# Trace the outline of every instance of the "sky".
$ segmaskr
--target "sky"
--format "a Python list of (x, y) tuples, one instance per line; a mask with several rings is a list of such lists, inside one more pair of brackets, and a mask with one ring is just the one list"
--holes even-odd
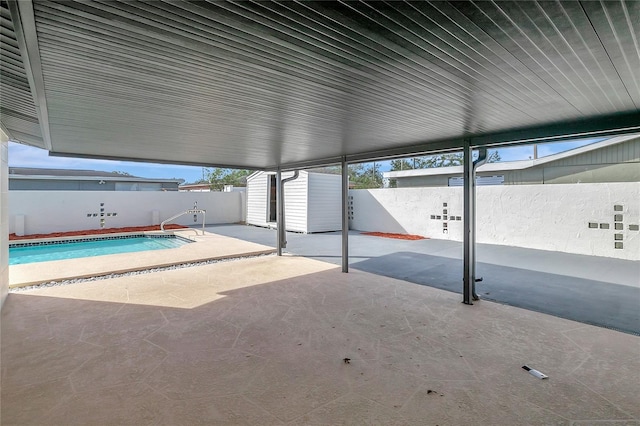
[[(135, 176), (149, 178), (171, 178), (184, 179), (187, 183), (196, 181), (203, 178), (203, 168), (199, 167), (106, 160), (96, 160), (80, 158), (48, 156), (48, 152), (45, 150), (16, 143), (9, 142), (9, 167), (23, 167), (94, 170), (111, 172), (116, 171), (125, 172)], [(602, 140), (603, 138), (541, 144), (538, 145), (538, 158), (575, 148)], [(508, 161), (525, 160), (533, 157), (533, 145), (526, 145), (499, 149), (501, 161)], [(389, 171), (389, 163), (383, 161), (381, 171)]]

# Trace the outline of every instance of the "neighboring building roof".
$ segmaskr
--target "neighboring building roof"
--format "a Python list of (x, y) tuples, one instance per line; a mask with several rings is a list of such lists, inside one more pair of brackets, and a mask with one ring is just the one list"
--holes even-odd
[(207, 183), (202, 183), (200, 184), (187, 184), (181, 185), (177, 188), (181, 191), (207, 191), (211, 190), (211, 185)]
[(196, 184), (184, 184), (180, 185), (181, 190), (182, 189), (185, 188), (210, 188), (211, 184), (207, 183), (198, 183)]
[[(505, 162), (487, 163), (477, 168), (477, 172), (495, 172), (526, 169), (588, 152), (629, 141), (640, 137), (637, 133), (636, 135), (627, 135), (612, 138), (555, 154), (536, 159)], [(384, 172), (383, 177), (388, 179), (423, 176), (438, 175), (463, 174), (463, 166), (450, 166), (448, 167), (437, 167), (431, 168)]]
[(184, 179), (147, 178), (126, 175), (115, 172), (110, 172), (90, 170), (70, 169), (37, 168), (15, 167), (9, 167), (9, 178), (12, 179), (69, 180), (93, 180), (98, 179), (108, 181), (145, 182), (178, 183), (183, 183)]

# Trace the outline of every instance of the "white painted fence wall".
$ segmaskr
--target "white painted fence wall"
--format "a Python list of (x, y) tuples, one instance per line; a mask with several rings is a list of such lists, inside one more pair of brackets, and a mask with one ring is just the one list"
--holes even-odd
[[(478, 242), (634, 260), (640, 260), (640, 231), (629, 230), (629, 225), (640, 225), (640, 183), (602, 183), (596, 184), (490, 186), (477, 187), (478, 199), (477, 222)], [(158, 222), (189, 208), (197, 201), (199, 208), (207, 209), (207, 224), (234, 223), (245, 220), (245, 194), (241, 192), (216, 192), (200, 193), (178, 192), (91, 192), (69, 191), (8, 191), (9, 233), (16, 232), (16, 216), (24, 216), (25, 234), (58, 232), (100, 228), (99, 217), (86, 217), (90, 213), (100, 213), (100, 203), (104, 203), (105, 213), (119, 213), (114, 217), (105, 217), (105, 227), (143, 226), (153, 224), (153, 211), (158, 211)], [(350, 228), (358, 230), (417, 234), (438, 239), (462, 240), (463, 220), (451, 220), (451, 216), (462, 218), (462, 188), (456, 187), (437, 188), (411, 188), (360, 190), (351, 190), (354, 208)], [(184, 216), (174, 222), (185, 225), (194, 225), (193, 216)], [(615, 234), (622, 235), (623, 249), (614, 249)], [(443, 211), (447, 209), (447, 233), (443, 232)], [(614, 214), (621, 214), (623, 221), (614, 221)], [(589, 222), (598, 223), (598, 228), (588, 228)], [(623, 230), (615, 230), (616, 222), (622, 224)], [(622, 206), (622, 212), (614, 211), (614, 205)], [(609, 229), (601, 229), (599, 224), (608, 224)], [(260, 216), (267, 215), (263, 209)], [(295, 222), (288, 218), (288, 224)]]
[[(19, 226), (20, 216), (24, 217), (25, 234), (60, 232), (100, 228), (100, 203), (104, 203), (104, 214), (117, 213), (117, 216), (105, 216), (105, 228), (117, 227), (142, 226), (156, 224), (182, 211), (193, 208), (196, 201), (198, 209), (206, 209), (206, 224), (235, 223), (244, 220), (245, 205), (243, 192), (182, 192), (72, 191), (9, 191), (9, 232), (14, 233)], [(171, 222), (183, 225), (202, 224), (202, 216), (198, 215), (197, 222), (193, 222), (193, 215), (185, 215)], [(97, 217), (86, 216), (97, 212)], [(154, 219), (154, 211), (159, 212)]]
[[(477, 188), (477, 242), (495, 244), (633, 260), (640, 260), (640, 231), (630, 230), (628, 225), (640, 225), (640, 182), (628, 183), (561, 184), (551, 185), (484, 186)], [(463, 193), (460, 187), (440, 187), (436, 188), (412, 188), (357, 190), (349, 191), (353, 199), (354, 215), (349, 227), (356, 230), (415, 234), (437, 239), (463, 240), (463, 221), (451, 220), (451, 215), (462, 218), (463, 206)], [(622, 235), (623, 249), (614, 248), (615, 234)], [(619, 222), (614, 221), (614, 214), (621, 214), (623, 220)], [(623, 230), (615, 230), (615, 223), (622, 223)], [(598, 223), (598, 228), (589, 228), (589, 222)], [(614, 211), (614, 205), (622, 206), (623, 211)], [(447, 221), (443, 219), (443, 209), (447, 209)], [(601, 229), (599, 224), (608, 224), (609, 229)], [(447, 229), (444, 233), (443, 225), (446, 221)]]

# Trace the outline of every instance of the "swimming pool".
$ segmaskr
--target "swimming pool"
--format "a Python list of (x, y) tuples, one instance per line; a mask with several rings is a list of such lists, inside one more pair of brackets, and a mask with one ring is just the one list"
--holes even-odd
[(9, 251), (9, 265), (15, 265), (49, 261), (89, 257), (112, 254), (127, 253), (174, 248), (190, 243), (192, 241), (171, 235), (132, 235), (126, 236), (95, 238), (91, 238), (31, 243), (18, 243), (10, 244)]

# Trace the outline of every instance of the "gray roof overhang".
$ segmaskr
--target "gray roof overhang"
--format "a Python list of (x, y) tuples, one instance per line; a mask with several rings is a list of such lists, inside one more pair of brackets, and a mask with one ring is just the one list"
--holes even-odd
[[(474, 147), (639, 132), (640, 123), (640, 2), (303, 2), (236, 2), (94, 1), (14, 1), (3, 2), (3, 32), (15, 38), (3, 42), (3, 49), (21, 58), (30, 91), (32, 116), (40, 124), (31, 137), (20, 138), (12, 116), (13, 103), (29, 106), (23, 91), (1, 100), (3, 128), (15, 139), (49, 149), (53, 154), (199, 165), (214, 165), (261, 169), (309, 167), (341, 160), (358, 161), (461, 148), (466, 139)], [(10, 65), (2, 64), (3, 76), (20, 70), (15, 59)], [(13, 79), (1, 83), (12, 89)]]

